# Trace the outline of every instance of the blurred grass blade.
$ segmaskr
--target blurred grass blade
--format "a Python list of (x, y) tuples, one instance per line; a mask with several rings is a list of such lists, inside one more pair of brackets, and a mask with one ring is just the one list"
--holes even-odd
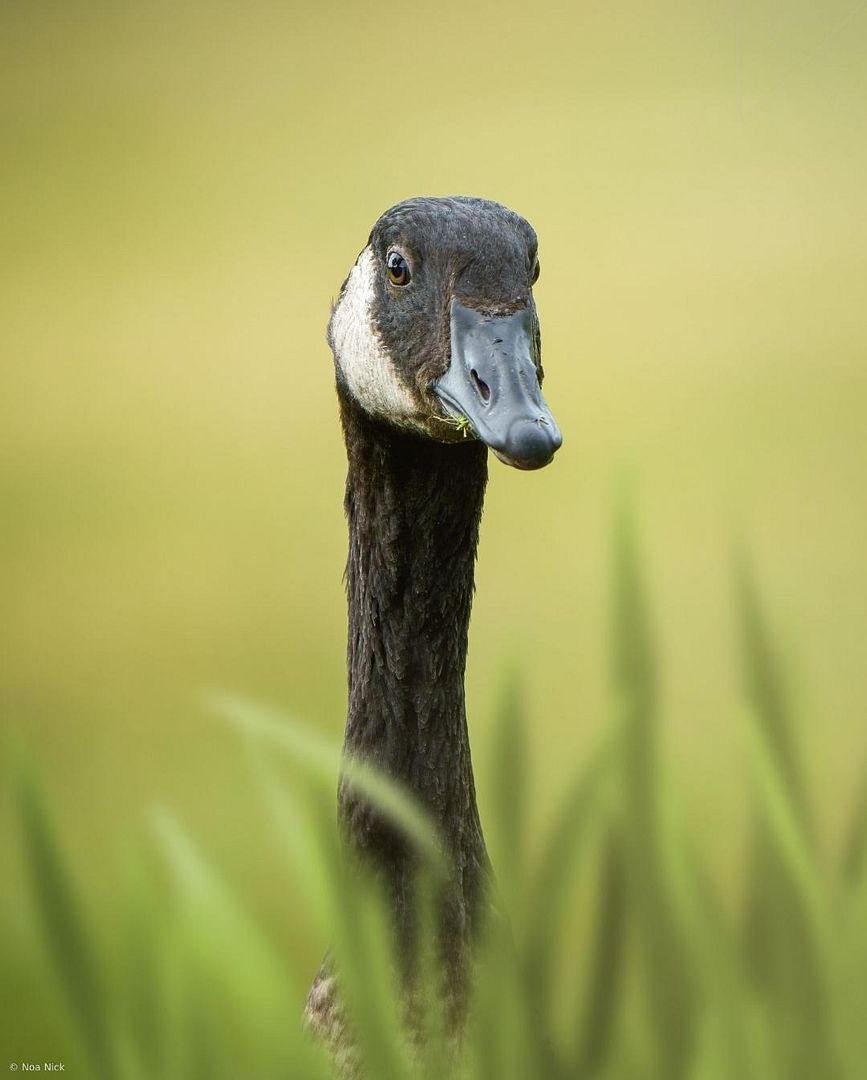
[(305, 768), (309, 774), (332, 784), (340, 773), (341, 784), (348, 783), (360, 793), (410, 841), (418, 852), (441, 874), (446, 874), (447, 863), (435, 828), (428, 817), (413, 798), (396, 782), (368, 762), (342, 755), (338, 747), (316, 733), (298, 724), (276, 711), (225, 694), (209, 694), (207, 700), (213, 711), (247, 734), (256, 736), (280, 748)]
[(863, 875), (853, 889), (845, 924), (846, 937), (839, 974), (840, 979), (837, 1016), (839, 1044), (841, 1048), (841, 1056), (848, 1066), (846, 1078), (859, 1078), (863, 1073), (864, 1064), (867, 1060), (867, 981), (864, 976), (867, 969), (867, 875)]
[(775, 760), (790, 803), (807, 843), (812, 843), (812, 819), (806, 785), (796, 744), (791, 702), (786, 691), (785, 681), (779, 668), (751, 569), (745, 555), (741, 554), (737, 562), (735, 589), (740, 619), (746, 697), (752, 708), (755, 719), (762, 725), (764, 737)]
[(541, 1002), (532, 1002), (522, 981), (518, 960), (512, 942), (508, 922), (502, 918), (492, 918), (489, 923), (481, 946), (476, 970), (471, 1019), (471, 1043), (469, 1057), (473, 1078), (495, 1077), (499, 1080), (521, 1080), (536, 1075), (554, 1078), (555, 1074), (550, 1067), (549, 1051), (533, 1027), (538, 1023)]
[(494, 727), (492, 763), (493, 802), (491, 816), (491, 836), (497, 882), (514, 919), (520, 921), (521, 914), (516, 908), (521, 896), (520, 885), (524, 868), (524, 848), (527, 813), (528, 755), (525, 734), (525, 714), (523, 706), (521, 682), (514, 668), (509, 670), (501, 686)]
[[(171, 1038), (166, 1029), (169, 1019), (165, 964), (168, 952), (161, 917), (160, 903), (140, 853), (136, 850), (130, 854), (126, 875), (127, 883), (123, 908), (124, 929), (123, 978), (121, 985), (124, 1014), (130, 1042), (127, 1057), (131, 1060), (134, 1056), (140, 1064), (137, 1069), (144, 1075), (163, 1076), (169, 1080), (175, 1074), (169, 1051)], [(126, 1071), (131, 1077), (135, 1074), (135, 1067), (131, 1064)]]
[(90, 1063), (91, 1075), (98, 1080), (116, 1080), (120, 1072), (115, 1053), (111, 1006), (90, 931), (86, 925), (74, 886), (65, 866), (54, 830), (47, 813), (43, 797), (28, 766), (19, 759), (17, 773), (17, 798), (25, 856), (29, 867), (32, 891), (42, 930), (65, 1000)]
[(810, 847), (764, 724), (748, 709), (744, 710), (756, 801), (756, 836), (752, 854), (761, 856), (762, 890), (753, 892), (751, 915), (763, 917), (761, 923), (752, 923), (751, 930), (761, 932), (762, 966), (757, 969), (749, 952), (746, 958), (756, 983), (771, 1006), (775, 1022), (771, 1033), (784, 1075), (795, 1080), (810, 1080), (817, 1075), (832, 1079), (838, 1075), (833, 1029), (835, 1010), (832, 995), (833, 977), (839, 966), (838, 931), (829, 893)]
[(442, 1080), (450, 1074), (450, 1061), (453, 1054), (448, 1003), (444, 1000), (443, 989), (445, 978), (442, 960), (442, 951), (438, 932), (439, 916), (439, 892), (437, 878), (421, 872), (418, 882), (418, 901), (416, 905), (418, 924), (418, 971), (413, 983), (413, 991), (418, 1003), (412, 1021), (417, 1035), (415, 1040), (418, 1054), (418, 1076), (424, 1080)]
[(746, 732), (755, 790), (758, 796), (763, 822), (768, 828), (775, 850), (788, 870), (797, 892), (803, 899), (810, 914), (815, 931), (820, 938), (827, 939), (830, 932), (830, 913), (826, 902), (824, 886), (801, 826), (800, 819), (771, 744), (767, 736), (767, 729), (758, 719), (753, 709), (747, 707), (744, 711)]
[(293, 872), (293, 884), (300, 887), (305, 895), (307, 909), (314, 918), (323, 934), (327, 936), (336, 916), (331, 865), (337, 857), (336, 823), (334, 819), (334, 800), (331, 781), (325, 790), (321, 784), (309, 783), (302, 786), (302, 795), (298, 795), (279, 780), (272, 762), (267, 757), (260, 741), (254, 739), (251, 743), (251, 756), (270, 822), (275, 828), (285, 854)]
[(834, 1032), (836, 1009), (832, 994), (840, 961), (833, 897), (819, 864), (812, 814), (796, 741), (791, 700), (774, 649), (748, 562), (742, 554), (738, 562), (736, 583), (742, 635), (746, 698), (746, 732), (756, 805), (748, 873), (744, 954), (754, 983), (770, 1005), (772, 1047), (786, 1076), (798, 1080), (839, 1075)]
[(337, 915), (332, 929), (333, 939), (331, 963), (347, 1013), (349, 1026), (362, 1066), (362, 1075), (390, 1080), (410, 1080), (411, 1072), (407, 1054), (409, 1047), (405, 1031), (399, 968), (395, 952), (390, 910), (380, 885), (352, 860), (342, 860), (333, 867)]
[(654, 1039), (657, 1071), (666, 1080), (677, 1080), (685, 1075), (696, 1043), (698, 1006), (695, 972), (672, 903), (674, 886), (670, 879), (662, 817), (658, 735), (658, 693), (655, 655), (638, 557), (636, 536), (629, 507), (624, 501), (620, 508), (615, 531), (614, 553), (612, 662), (616, 703), (622, 711), (623, 741), (624, 838), (630, 898), (637, 922), (641, 947), (644, 1000)]
[(843, 880), (851, 890), (857, 890), (865, 875), (864, 872), (867, 865), (867, 769), (865, 769), (857, 795), (852, 817), (843, 851), (842, 868)]
[(357, 1055), (374, 1076), (403, 1077), (405, 1070), (391, 937), (383, 901), (372, 881), (366, 881), (359, 869), (348, 864), (338, 842), (334, 819), (333, 773), (326, 788), (314, 783), (306, 788), (307, 800), (295, 800), (259, 749), (256, 755), (257, 769), (271, 815), (278, 828), (297, 880), (301, 882), (307, 897), (309, 910), (330, 942), (331, 950), (327, 963), (331, 975), (336, 978), (351, 1029), (356, 1033)]
[(304, 994), (295, 992), (279, 952), (202, 857), (180, 823), (164, 809), (153, 813), (154, 829), (176, 883), (181, 915), (179, 942), (186, 952), (187, 970), (192, 977), (187, 1005), (193, 1007), (187, 1026), (194, 1037), (192, 1057), (211, 1075), (219, 1068), (232, 1072), (228, 1030), (219, 1017), (232, 1014), (238, 1060), (257, 1059), (262, 1074), (275, 1075), (298, 1055), (307, 1059), (311, 1077), (322, 1074), (323, 1065), (302, 1036), (300, 1022)]
[(704, 997), (704, 1032), (706, 1052), (713, 1054), (718, 1074), (723, 1077), (736, 1077), (740, 1080), (765, 1080), (769, 1073), (759, 1061), (751, 1024), (753, 1020), (739, 945), (734, 926), (727, 921), (721, 904), (684, 824), (689, 820), (687, 810), (669, 792), (669, 858), (671, 865), (669, 876), (675, 890), (675, 906), (687, 949), (699, 974)]
[(528, 997), (542, 1017), (549, 1015), (557, 965), (562, 953), (562, 926), (567, 907), (568, 891), (574, 880), (593, 827), (601, 818), (605, 802), (602, 796), (615, 758), (616, 742), (609, 736), (596, 751), (568, 792), (546, 837), (534, 871), (528, 883), (528, 920), (522, 952)]
[(592, 951), (587, 963), (587, 976), (583, 983), (583, 1006), (578, 1013), (576, 1048), (573, 1053), (573, 1076), (596, 1075), (604, 1064), (611, 1048), (623, 977), (627, 909), (622, 845), (617, 825), (609, 824), (602, 851), (602, 866), (596, 919), (592, 936)]
[[(152, 815), (154, 830), (173, 875), (184, 914), (189, 917), (188, 928), (194, 940), (204, 945), (207, 957), (228, 972), (233, 966), (233, 960), (243, 957), (244, 962), (231, 978), (238, 999), (248, 996), (252, 1003), (267, 990), (268, 1000), (283, 1005), (288, 991), (286, 972), (278, 959), (279, 953), (263, 936), (258, 926), (243, 910), (236, 899), (201, 855), (180, 822), (165, 808), (156, 808)], [(206, 952), (215, 939), (224, 943), (218, 954)]]
[(697, 859), (688, 855), (694, 886), (696, 921), (694, 928), (694, 949), (704, 969), (704, 983), (708, 996), (708, 1013), (714, 1017), (719, 1034), (717, 1053), (723, 1075), (736, 1077), (740, 1080), (765, 1080), (768, 1071), (762, 1069), (758, 1060), (757, 1043), (751, 1030), (751, 1003), (733, 929), (727, 924), (707, 877)]
[[(297, 763), (311, 782), (309, 812), (299, 817), (288, 793), (260, 754), (257, 765), (270, 810), (281, 830), (286, 849), (312, 902), (323, 906), (314, 912), (331, 935), (330, 973), (336, 978), (359, 1058), (370, 1075), (387, 1080), (401, 1080), (408, 1075), (404, 1033), (389, 913), (378, 888), (340, 849), (334, 829), (329, 828), (325, 818), (333, 816), (333, 789), (339, 773), (342, 783), (350, 783), (412, 843), (437, 881), (447, 866), (432, 826), (413, 800), (392, 781), (366, 762), (346, 759), (333, 744), (279, 714), (238, 699), (221, 696), (210, 700), (217, 710), (247, 737), (264, 745), (276, 745)], [(319, 798), (320, 791), (329, 793), (327, 810)]]

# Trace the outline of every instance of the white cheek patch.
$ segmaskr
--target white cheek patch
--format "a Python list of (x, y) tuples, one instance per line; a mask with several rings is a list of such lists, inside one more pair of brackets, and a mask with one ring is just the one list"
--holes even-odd
[(361, 254), (351, 272), (342, 295), (332, 315), (330, 330), (336, 361), (353, 397), (369, 413), (397, 424), (414, 426), (418, 410), (409, 391), (399, 380), (389, 356), (375, 328), (372, 311), (375, 298), (375, 277), (377, 269), (373, 251), (368, 246)]

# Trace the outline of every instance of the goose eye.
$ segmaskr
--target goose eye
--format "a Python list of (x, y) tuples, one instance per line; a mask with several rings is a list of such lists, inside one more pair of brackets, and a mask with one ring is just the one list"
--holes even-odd
[(537, 281), (539, 277), (540, 273), (540, 263), (537, 257), (535, 261), (532, 272), (531, 281), (531, 285), (534, 285)]
[(411, 275), (408, 263), (399, 252), (392, 250), (387, 254), (386, 261), (386, 266), (388, 277), (392, 284), (399, 286), (405, 286), (411, 279)]

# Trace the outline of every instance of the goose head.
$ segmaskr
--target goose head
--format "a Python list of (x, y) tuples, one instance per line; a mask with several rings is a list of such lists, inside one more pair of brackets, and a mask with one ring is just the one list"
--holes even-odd
[(474, 198), (413, 198), (391, 208), (377, 221), (337, 299), (329, 326), (329, 342), (334, 353), (339, 391), (357, 403), (369, 416), (439, 442), (458, 442), (470, 436), (484, 442), (503, 462), (522, 469), (535, 469), (550, 463), (563, 438), (543, 397), (539, 323), (531, 289), (539, 274), (536, 233), (523, 218), (498, 203)]

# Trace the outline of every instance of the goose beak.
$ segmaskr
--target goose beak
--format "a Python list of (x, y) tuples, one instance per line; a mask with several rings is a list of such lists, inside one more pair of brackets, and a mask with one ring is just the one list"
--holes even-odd
[(456, 418), (465, 417), (478, 438), (492, 449), (499, 459), (512, 466), (527, 470), (537, 469), (549, 464), (562, 442), (562, 435), (542, 395), (536, 366), (533, 359), (533, 315), (529, 307), (506, 316), (491, 316), (451, 300), (451, 362), (447, 372), (431, 386), (448, 414)]

